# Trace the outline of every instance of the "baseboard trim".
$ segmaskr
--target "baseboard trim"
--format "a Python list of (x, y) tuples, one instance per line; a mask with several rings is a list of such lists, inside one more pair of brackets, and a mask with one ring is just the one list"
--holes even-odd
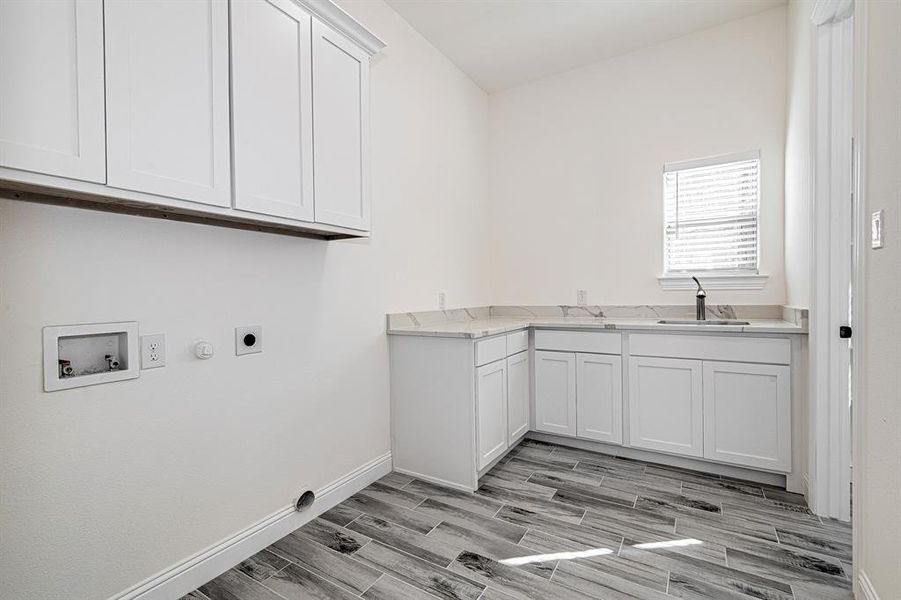
[(128, 589), (113, 596), (108, 600), (170, 600), (181, 597), (320, 515), (391, 471), (392, 465), (391, 452), (374, 459), (316, 491), (316, 500), (309, 509), (301, 513), (295, 511), (293, 504), (280, 509), (247, 528)]
[(880, 600), (875, 588), (864, 571), (862, 569), (858, 571), (858, 584), (864, 600)]
[(542, 432), (528, 431), (526, 438), (617, 456), (686, 469), (730, 477), (785, 488), (786, 475), (761, 471), (743, 467), (726, 465), (688, 457), (682, 457), (630, 447), (612, 445), (595, 441), (575, 438)]
[(471, 488), (464, 485), (434, 477), (419, 473), (411, 470), (398, 467), (393, 467), (395, 472), (413, 477), (420, 480), (437, 485), (454, 489), (470, 493), (476, 490), (475, 488)]

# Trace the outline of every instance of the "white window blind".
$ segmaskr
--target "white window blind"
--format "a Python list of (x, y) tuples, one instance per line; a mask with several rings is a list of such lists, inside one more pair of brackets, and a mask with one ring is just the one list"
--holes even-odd
[(664, 168), (665, 231), (665, 247), (664, 270), (668, 274), (703, 271), (758, 273), (759, 152), (668, 164)]

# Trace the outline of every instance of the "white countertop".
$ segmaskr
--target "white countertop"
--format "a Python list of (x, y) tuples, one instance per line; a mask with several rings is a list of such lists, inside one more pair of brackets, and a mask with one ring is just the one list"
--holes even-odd
[(805, 327), (787, 321), (766, 319), (745, 319), (750, 325), (707, 325), (685, 324), (660, 324), (656, 318), (603, 318), (581, 317), (530, 317), (488, 317), (463, 321), (454, 321), (413, 326), (389, 327), (387, 331), (388, 335), (404, 335), (445, 337), (478, 338), (521, 330), (531, 327), (553, 329), (590, 329), (627, 331), (634, 330), (671, 331), (686, 333), (712, 333), (721, 332), (751, 334), (808, 334)]

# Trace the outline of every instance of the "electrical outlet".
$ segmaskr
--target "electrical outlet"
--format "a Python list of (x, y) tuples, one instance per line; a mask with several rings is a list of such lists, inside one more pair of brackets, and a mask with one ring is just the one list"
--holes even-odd
[(235, 352), (237, 356), (255, 353), (261, 353), (263, 349), (262, 345), (263, 341), (262, 332), (262, 326), (249, 326), (237, 327), (235, 330), (235, 341), (236, 347)]
[(438, 295), (438, 302), (439, 310), (445, 310), (446, 308), (446, 293), (441, 291)]
[(577, 305), (582, 306), (587, 305), (587, 290), (577, 290)]
[(141, 369), (147, 369), (156, 368), (165, 366), (166, 360), (165, 334), (155, 334), (140, 336), (141, 348)]

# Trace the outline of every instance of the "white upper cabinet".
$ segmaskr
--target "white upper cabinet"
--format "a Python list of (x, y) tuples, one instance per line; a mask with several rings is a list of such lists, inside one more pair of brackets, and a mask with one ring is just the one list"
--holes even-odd
[(536, 429), (540, 431), (565, 435), (576, 435), (576, 379), (575, 354), (559, 352), (535, 351), (535, 413)]
[(512, 445), (528, 431), (530, 423), (529, 383), (530, 385), (529, 354), (526, 350), (507, 358), (508, 396), (508, 444)]
[(108, 184), (120, 188), (219, 206), (231, 206), (230, 178), (228, 5), (225, 0), (105, 0)]
[(0, 4), (0, 166), (94, 182), (104, 183), (106, 174), (104, 129), (103, 7), (102, 0), (2, 0)]
[(365, 51), (324, 24), (313, 21), (313, 78), (314, 146), (315, 150), (314, 173), (315, 220), (321, 223), (368, 231), (370, 224), (368, 147), (369, 143), (369, 56)]
[(508, 428), (507, 409), (507, 369), (505, 360), (499, 360), (495, 362), (476, 368), (477, 388), (477, 429), (478, 451), (478, 468), (482, 469), (487, 466), (507, 449), (507, 432)]
[(311, 33), (311, 17), (291, 0), (231, 0), (232, 116), (234, 155), (234, 208), (271, 215), (313, 222), (313, 139)]
[(704, 418), (704, 458), (753, 467), (787, 472), (791, 470), (791, 412), (790, 367), (781, 365), (755, 364), (705, 361), (703, 378)]
[(629, 363), (630, 444), (635, 447), (697, 457), (703, 456), (704, 452), (702, 373), (702, 361), (698, 360), (632, 356)]
[(620, 356), (581, 353), (576, 355), (577, 423), (579, 436), (609, 443), (622, 444), (622, 360)]

